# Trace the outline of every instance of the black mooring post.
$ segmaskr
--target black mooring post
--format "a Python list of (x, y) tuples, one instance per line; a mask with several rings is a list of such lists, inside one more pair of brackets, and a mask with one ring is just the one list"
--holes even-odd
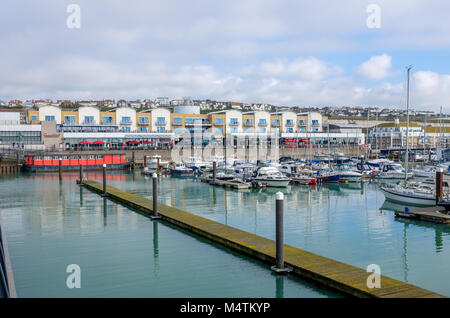
[(103, 194), (102, 194), (104, 197), (107, 196), (106, 183), (106, 164), (103, 164)]
[(153, 215), (152, 215), (149, 217), (153, 220), (157, 219), (161, 219), (160, 215), (158, 213), (158, 209), (157, 211), (158, 205), (158, 201), (157, 203), (158, 197), (158, 192), (157, 187), (158, 181), (156, 172), (155, 174), (154, 172), (152, 176), (153, 186), (153, 193), (152, 197), (153, 205)]
[(435, 180), (436, 184), (435, 186), (436, 200), (436, 205), (440, 203), (442, 201), (443, 193), (443, 169), (439, 169), (439, 171), (436, 171), (436, 176)]
[(62, 158), (59, 158), (59, 177), (61, 180), (62, 176)]
[(270, 268), (277, 273), (284, 273), (292, 271), (292, 268), (284, 266), (284, 233), (283, 226), (284, 228), (283, 221), (283, 208), (284, 196), (282, 192), (277, 192), (276, 195), (276, 265)]

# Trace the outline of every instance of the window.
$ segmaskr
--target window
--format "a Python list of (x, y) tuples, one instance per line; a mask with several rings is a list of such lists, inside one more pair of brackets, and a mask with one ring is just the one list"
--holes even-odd
[(38, 120), (36, 119), (36, 115), (32, 115), (34, 116), (31, 116), (31, 120), (34, 121)]
[(237, 133), (237, 127), (232, 127), (231, 130), (232, 133)]
[(185, 125), (193, 125), (194, 123), (194, 118), (185, 118)]
[(67, 124), (71, 124), (75, 123), (75, 116), (65, 116), (64, 122)]
[(266, 133), (266, 128), (262, 127), (259, 129), (260, 134), (261, 133)]
[(327, 124), (327, 120), (323, 120), (323, 125), (326, 126)]
[(165, 125), (165, 117), (157, 117), (156, 124), (159, 125)]
[(286, 121), (286, 125), (289, 126), (293, 126), (294, 123), (293, 120), (289, 119), (287, 120)]
[(139, 123), (144, 124), (148, 124), (149, 122), (148, 117), (142, 116), (140, 116), (139, 119)]
[(266, 119), (259, 119), (259, 125), (262, 126), (266, 126)]
[(245, 126), (252, 126), (252, 119), (250, 118), (246, 118), (245, 121)]
[(245, 127), (245, 132), (250, 133), (252, 132), (252, 128), (250, 127), (246, 128)]
[(214, 124), (217, 125), (223, 125), (223, 118), (215, 118), (215, 120)]
[(306, 128), (300, 128), (300, 132), (306, 132)]
[(218, 135), (223, 135), (223, 128), (221, 127), (215, 127), (215, 134)]
[(182, 118), (180, 117), (174, 117), (173, 121), (173, 125), (182, 125)]
[(147, 127), (140, 127), (140, 131), (143, 132), (147, 132)]
[(122, 127), (122, 131), (125, 132), (130, 132), (131, 128), (130, 130), (130, 127)]
[(182, 134), (182, 127), (174, 127), (174, 133), (177, 134)]
[(45, 117), (45, 121), (55, 121), (55, 116), (51, 115), (50, 117), (50, 115), (46, 115)]
[(103, 124), (112, 124), (112, 116), (104, 116), (103, 119)]
[(312, 120), (312, 125), (314, 126), (318, 126), (319, 124), (318, 120)]
[(157, 131), (160, 132), (161, 132), (165, 131), (165, 127), (160, 127), (162, 126), (158, 127), (157, 126)]
[(125, 116), (127, 117), (122, 117), (122, 124), (127, 124), (131, 123), (131, 117)]
[(230, 125), (238, 125), (238, 119), (236, 118), (230, 118)]
[(302, 119), (300, 120), (299, 121), (299, 125), (302, 126), (306, 126), (306, 120)]
[(276, 127), (280, 125), (280, 120), (278, 119), (273, 119), (272, 123), (274, 124), (272, 125)]
[(294, 132), (293, 128), (287, 128), (287, 133), (293, 133)]
[(94, 123), (94, 116), (85, 116), (84, 121), (85, 124), (90, 124)]

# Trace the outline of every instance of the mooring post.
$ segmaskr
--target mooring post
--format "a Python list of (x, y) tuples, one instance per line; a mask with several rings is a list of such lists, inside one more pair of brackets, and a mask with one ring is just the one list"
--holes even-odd
[(216, 177), (216, 173), (217, 165), (215, 160), (213, 163), (213, 181), (215, 181)]
[(62, 159), (60, 156), (59, 161), (59, 177), (61, 180), (62, 176)]
[(106, 183), (106, 164), (103, 164), (103, 192), (102, 196), (107, 196)]
[(284, 196), (282, 192), (277, 192), (276, 195), (276, 265), (270, 268), (277, 273), (284, 273), (292, 271), (292, 268), (284, 266), (284, 232), (283, 210)]
[(81, 160), (78, 160), (79, 164), (79, 180), (76, 182), (81, 185), (82, 184), (83, 176), (83, 170), (82, 165), (80, 161)]
[(144, 155), (144, 162), (143, 167), (145, 168), (147, 165), (147, 157), (148, 156)]
[(133, 171), (135, 167), (135, 153), (133, 150), (132, 155), (132, 165), (131, 166)]
[(436, 192), (435, 190), (436, 196), (436, 204), (440, 203), (442, 201), (443, 191), (443, 170), (441, 167), (438, 172), (437, 170), (436, 173), (436, 181), (435, 179), (436, 185)]
[(157, 182), (158, 184), (157, 174), (155, 173), (152, 174), (153, 188), (153, 193), (152, 197), (153, 205), (153, 215), (149, 217), (153, 220), (161, 218), (158, 213), (157, 207), (158, 205), (157, 199), (158, 201), (158, 197)]

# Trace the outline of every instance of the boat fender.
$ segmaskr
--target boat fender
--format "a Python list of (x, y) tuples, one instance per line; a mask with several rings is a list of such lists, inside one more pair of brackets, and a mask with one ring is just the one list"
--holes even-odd
[(410, 212), (410, 208), (409, 207), (405, 207), (405, 212)]

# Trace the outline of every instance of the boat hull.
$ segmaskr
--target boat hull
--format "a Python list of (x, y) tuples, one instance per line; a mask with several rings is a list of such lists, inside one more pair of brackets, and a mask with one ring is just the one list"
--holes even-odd
[(266, 184), (267, 187), (287, 187), (290, 181), (290, 179), (288, 180), (275, 180), (259, 178), (255, 178), (254, 181), (260, 182)]
[(387, 189), (382, 187), (381, 189), (387, 200), (398, 203), (419, 206), (432, 206), (436, 205), (436, 202), (434, 198), (417, 197), (405, 194), (402, 194), (392, 190)]

